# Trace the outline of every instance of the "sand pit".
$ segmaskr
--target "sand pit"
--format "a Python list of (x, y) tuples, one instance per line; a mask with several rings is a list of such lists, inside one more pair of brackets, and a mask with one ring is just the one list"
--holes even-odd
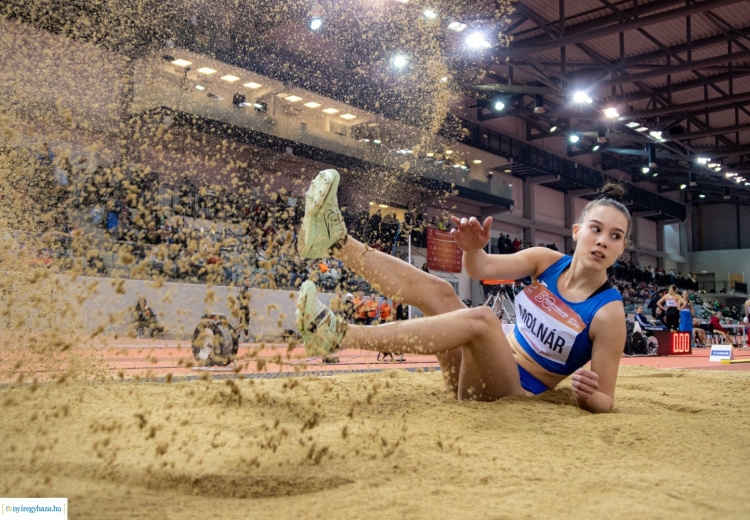
[(747, 403), (749, 372), (681, 371), (622, 366), (615, 414), (592, 415), (577, 408), (567, 385), (540, 398), (512, 398), (493, 403), (456, 402), (444, 395), (440, 373), (411, 373), (401, 370), (365, 375), (269, 379), (174, 381), (170, 384), (134, 382), (87, 383), (70, 381), (60, 384), (6, 387), (2, 396), (0, 491), (1, 496), (52, 496), (69, 498), (70, 518), (746, 518), (750, 512), (747, 484), (750, 476), (746, 446), (750, 440), (750, 417)]

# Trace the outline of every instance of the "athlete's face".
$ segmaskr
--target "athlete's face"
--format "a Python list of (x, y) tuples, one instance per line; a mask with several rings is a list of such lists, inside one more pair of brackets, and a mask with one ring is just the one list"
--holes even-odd
[(582, 223), (573, 225), (573, 237), (577, 244), (575, 253), (577, 257), (588, 263), (605, 269), (611, 266), (620, 255), (624, 252), (626, 245), (625, 237), (628, 230), (628, 219), (618, 210), (610, 206), (594, 205), (584, 216)]

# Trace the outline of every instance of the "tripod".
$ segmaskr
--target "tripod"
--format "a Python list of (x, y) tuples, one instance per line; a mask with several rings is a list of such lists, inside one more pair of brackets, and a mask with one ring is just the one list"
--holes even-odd
[[(514, 297), (513, 293), (514, 281), (510, 280), (502, 283), (482, 283), (486, 296), (483, 305), (490, 307), (499, 319), (504, 322), (510, 324), (514, 323), (516, 317), (513, 305)], [(510, 286), (510, 292), (507, 291)]]

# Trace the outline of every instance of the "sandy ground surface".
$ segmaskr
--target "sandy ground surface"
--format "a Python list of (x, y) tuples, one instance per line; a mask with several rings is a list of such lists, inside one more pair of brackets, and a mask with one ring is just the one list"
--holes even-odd
[(492, 403), (457, 402), (444, 395), (440, 373), (392, 370), (379, 373), (273, 379), (218, 379), (205, 372), (202, 379), (163, 382), (80, 382), (69, 379), (61, 383), (5, 385), (0, 395), (2, 407), (0, 466), (0, 496), (68, 497), (71, 518), (671, 518), (748, 518), (750, 513), (748, 444), (750, 440), (750, 372), (673, 370), (624, 365), (619, 378), (616, 412), (595, 416), (577, 408), (568, 384), (537, 398), (511, 398)]

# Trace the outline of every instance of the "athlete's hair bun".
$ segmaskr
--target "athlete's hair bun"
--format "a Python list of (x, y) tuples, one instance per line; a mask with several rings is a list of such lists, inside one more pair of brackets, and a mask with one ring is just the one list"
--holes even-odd
[(612, 199), (618, 202), (622, 202), (623, 194), (624, 196), (625, 191), (624, 187), (620, 184), (608, 182), (601, 188), (600, 192), (599, 199)]

